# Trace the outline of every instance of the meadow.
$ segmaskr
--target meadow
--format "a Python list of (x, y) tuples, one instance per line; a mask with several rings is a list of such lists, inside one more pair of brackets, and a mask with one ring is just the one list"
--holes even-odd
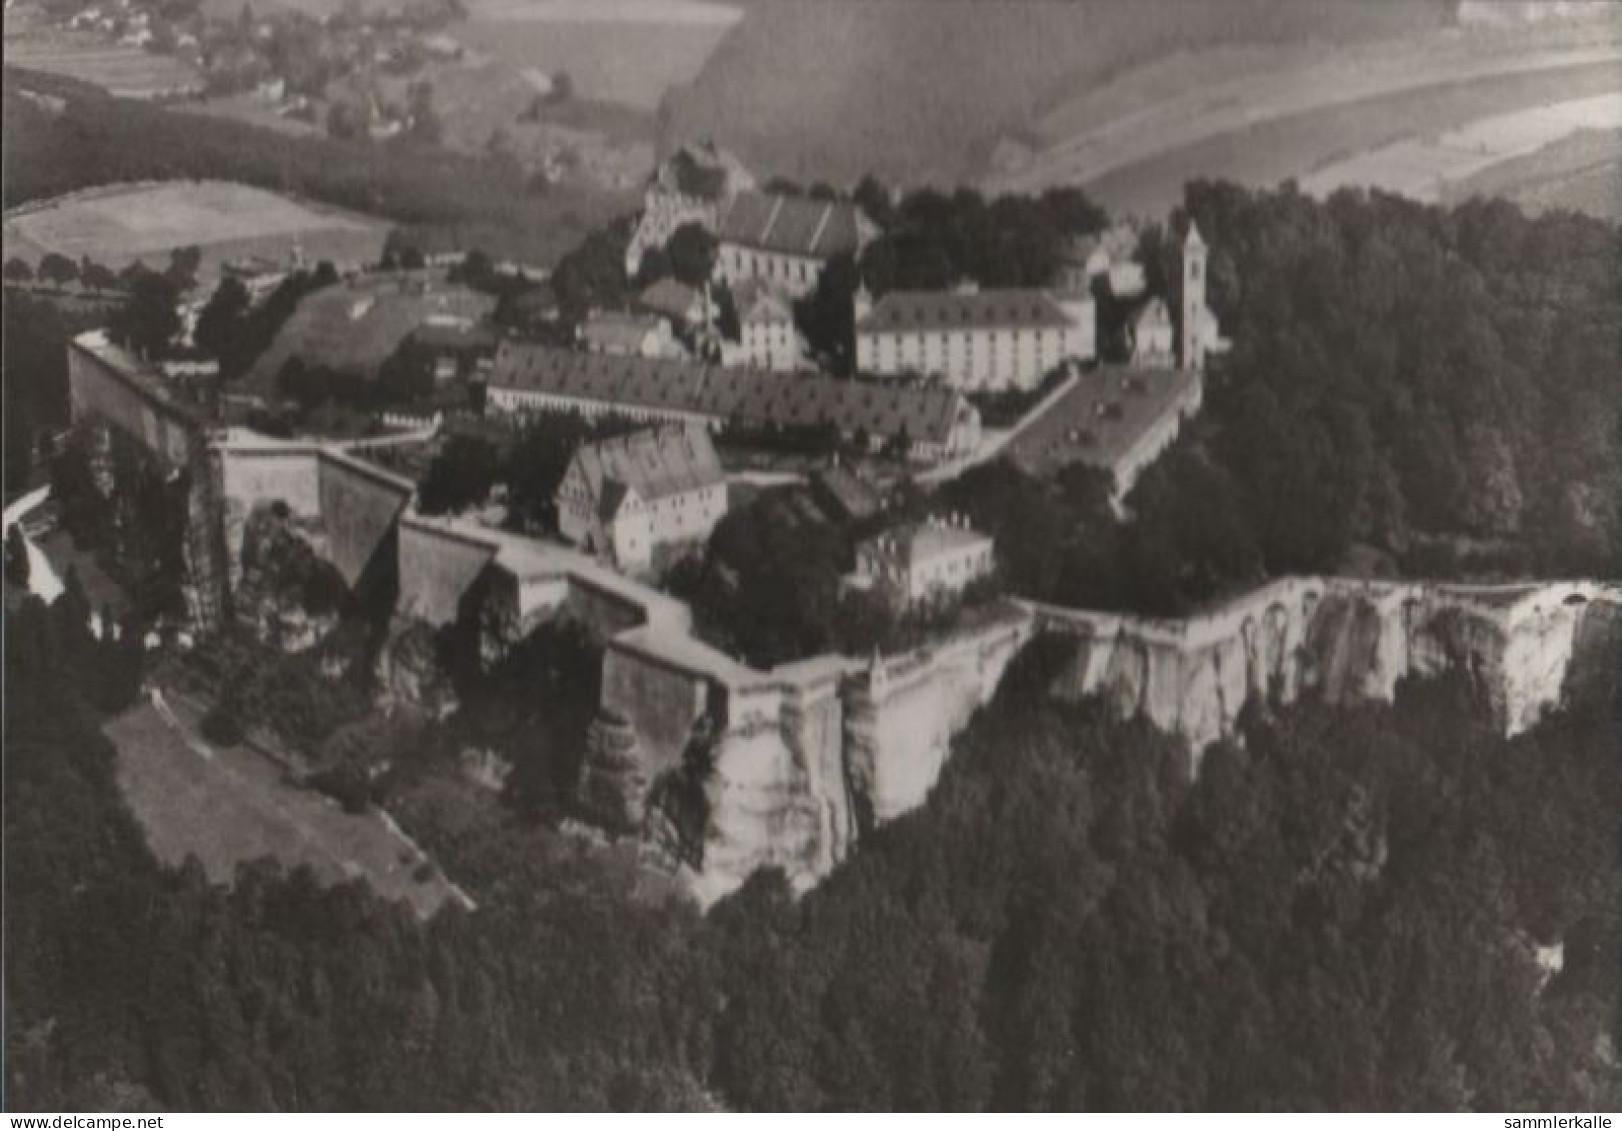
[(686, 83), (697, 75), (737, 16), (724, 5), (641, 0), (632, 4), (621, 0), (595, 4), (470, 0), (471, 21), (451, 29), (454, 36), (468, 46), (516, 66), (569, 74), (578, 97), (653, 110), (671, 86)]
[(337, 884), (363, 878), (385, 898), (404, 900), (425, 917), (451, 895), (451, 886), (417, 849), (399, 835), (380, 813), (350, 814), (321, 794), (289, 784), (276, 764), (245, 745), (215, 748), (198, 736), (199, 710), (178, 697), (172, 701), (144, 702), (108, 722), (103, 730), (118, 751), (117, 777), (120, 790), (158, 859), (175, 867), (194, 856), (214, 883), (231, 883), (239, 866), (270, 855), (289, 871), (308, 866), (322, 884)]
[(121, 97), (155, 99), (201, 90), (202, 80), (196, 70), (175, 57), (152, 53), (136, 46), (105, 42), (94, 36), (52, 31), (6, 39), (6, 65), (28, 68), (86, 82)]
[(116, 270), (138, 260), (149, 266), (161, 266), (175, 247), (198, 246), (204, 255), (200, 275), (213, 275), (224, 261), (251, 253), (286, 262), (295, 241), (309, 260), (330, 259), (336, 262), (376, 262), (389, 228), (382, 221), (231, 182), (206, 180), (112, 185), (17, 209), (5, 217), (4, 232), (7, 253), (33, 261), (52, 251), (76, 260), (85, 255)]

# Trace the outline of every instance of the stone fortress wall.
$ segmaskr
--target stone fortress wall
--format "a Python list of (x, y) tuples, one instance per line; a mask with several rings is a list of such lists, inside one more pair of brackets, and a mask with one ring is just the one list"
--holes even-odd
[(503, 647), (516, 643), (543, 621), (567, 610), (605, 640), (600, 718), (590, 739), (581, 799), (608, 827), (648, 836), (681, 862), (694, 893), (706, 904), (737, 888), (757, 867), (780, 866), (798, 889), (812, 885), (849, 854), (863, 834), (921, 804), (943, 770), (951, 739), (993, 695), (1009, 662), (1036, 633), (1056, 634), (1072, 646), (1058, 693), (1102, 696), (1124, 715), (1140, 715), (1187, 740), (1194, 769), (1206, 744), (1231, 734), (1246, 703), (1290, 702), (1308, 692), (1331, 702), (1390, 698), (1403, 677), (1464, 669), (1484, 688), (1504, 733), (1518, 734), (1562, 702), (1574, 677), (1605, 671), (1622, 621), (1622, 585), (1583, 581), (1479, 586), (1316, 578), (1281, 579), (1196, 616), (1170, 621), (1015, 602), (987, 622), (903, 655), (865, 660), (829, 654), (763, 671), (741, 664), (696, 637), (688, 607), (567, 547), (489, 529), (469, 519), (423, 517), (410, 507), (414, 486), (337, 446), (207, 431), (142, 377), (145, 369), (95, 335), (84, 335), (68, 351), (74, 419), (93, 419), (189, 477), (187, 565), (196, 619), (208, 628), (225, 610), (245, 517), (257, 506), (281, 500), (309, 532), (311, 546), (354, 584), (381, 555), (398, 571), (397, 620), (436, 627), (455, 622), (472, 594), (492, 604)]
[(278, 442), (238, 431), (220, 436), (213, 445), (221, 496), (221, 516), (233, 583), (239, 568), (243, 528), (249, 514), (257, 507), (277, 503), (285, 505), (316, 552), (336, 568), (347, 585), (354, 586), (382, 548), (415, 491), (414, 483), (356, 457), (340, 445), (311, 442)]
[(229, 558), (216, 520), (219, 510), (216, 480), (209, 459), (208, 436), (191, 408), (171, 397), (159, 377), (144, 361), (113, 344), (102, 331), (91, 331), (74, 338), (66, 349), (71, 418), (94, 428), (97, 450), (110, 451), (115, 436), (184, 484), (185, 532), (183, 547), (185, 570), (182, 589), (191, 620), (207, 628), (219, 624), (228, 606)]
[[(1058, 636), (1071, 648), (1055, 692), (1068, 696), (1101, 695), (1123, 716), (1142, 716), (1187, 741), (1193, 770), (1206, 744), (1232, 734), (1246, 703), (1286, 703), (1311, 693), (1329, 702), (1392, 698), (1401, 678), (1463, 668), (1483, 684), (1506, 733), (1519, 733), (1562, 700), (1574, 668), (1600, 663), (1596, 642), (1622, 624), (1622, 587), (1592, 581), (1476, 586), (1313, 578), (1281, 579), (1194, 617), (1162, 620), (1013, 601), (976, 627), (901, 655), (863, 659), (828, 654), (762, 671), (743, 664), (697, 638), (688, 606), (567, 547), (490, 529), (470, 519), (427, 517), (406, 509), (398, 515), (399, 618), (438, 627), (454, 622), (482, 580), (508, 646), (566, 610), (604, 639), (600, 716), (590, 740), (580, 799), (604, 827), (652, 839), (678, 861), (694, 894), (706, 905), (733, 890), (759, 867), (780, 866), (797, 889), (810, 887), (850, 854), (863, 835), (923, 803), (949, 759), (951, 740), (994, 695), (1009, 662), (1037, 633)], [(261, 493), (286, 485), (307, 506), (311, 481), (265, 458), (226, 478), (228, 494), (244, 483)], [(676, 779), (688, 784), (679, 812), (670, 801)], [(318, 476), (315, 495), (323, 511), (330, 496)], [(381, 541), (370, 526), (359, 543)], [(348, 475), (352, 456), (335, 462)]]

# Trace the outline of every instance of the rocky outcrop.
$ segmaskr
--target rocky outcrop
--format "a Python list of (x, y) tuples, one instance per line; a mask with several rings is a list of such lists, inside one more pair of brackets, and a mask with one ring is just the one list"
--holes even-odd
[(733, 890), (758, 868), (780, 867), (798, 890), (809, 887), (850, 854), (861, 834), (923, 803), (949, 756), (949, 740), (994, 693), (1005, 667), (1030, 635), (1033, 617), (1011, 607), (987, 624), (909, 654), (865, 662), (829, 655), (759, 673), (687, 640), (668, 640), (649, 633), (632, 633), (611, 643), (604, 661), (604, 713), (594, 728), (580, 794), (582, 805), (607, 827), (627, 832), (642, 822), (644, 833), (685, 868), (692, 890), (706, 904)]
[(390, 625), (388, 637), (378, 652), (375, 671), (378, 706), (387, 711), (401, 706), (423, 712), (432, 718), (445, 718), (456, 710), (459, 700), (449, 677), (441, 663), (437, 630), (421, 621), (396, 617)]
[(1074, 650), (1055, 690), (1065, 696), (1100, 695), (1125, 716), (1141, 715), (1188, 741), (1195, 765), (1205, 745), (1232, 733), (1240, 712), (1248, 702), (1288, 703), (1307, 693), (1332, 703), (1371, 699), (1390, 701), (1402, 678), (1463, 671), (1478, 685), (1506, 734), (1520, 733), (1564, 700), (1571, 679), (1598, 664), (1597, 651), (1613, 640), (1622, 587), (1586, 582), (1496, 586), (1463, 586), (1306, 578), (1278, 581), (1196, 618), (1161, 620), (1028, 605), (1042, 629), (1071, 639)]
[(320, 642), (338, 623), (340, 606), (347, 589), (334, 568), (326, 563), (297, 526), (284, 505), (266, 504), (255, 507), (243, 520), (239, 533), (238, 571), (234, 593), (234, 610), (239, 621), (251, 628), (262, 642), (289, 653), (305, 652)]

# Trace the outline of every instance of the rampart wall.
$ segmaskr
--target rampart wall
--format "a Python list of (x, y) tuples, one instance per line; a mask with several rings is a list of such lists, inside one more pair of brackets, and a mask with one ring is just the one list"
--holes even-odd
[(171, 400), (144, 362), (111, 343), (100, 330), (80, 335), (69, 343), (67, 355), (71, 416), (76, 421), (94, 417), (120, 430), (176, 471), (191, 467), (205, 441), (201, 425), (189, 408)]
[(370, 566), (414, 493), (414, 484), (340, 451), (327, 451), (319, 464), (319, 497), (331, 562), (352, 588)]
[(184, 486), (183, 593), (191, 620), (205, 628), (218, 624), (229, 606), (229, 562), (220, 521), (221, 509), (214, 474), (207, 452), (208, 434), (192, 409), (171, 399), (158, 377), (146, 363), (111, 343), (100, 330), (79, 335), (68, 344), (67, 355), (71, 417), (75, 423), (92, 422), (108, 432), (115, 432), (169, 472), (181, 476)]

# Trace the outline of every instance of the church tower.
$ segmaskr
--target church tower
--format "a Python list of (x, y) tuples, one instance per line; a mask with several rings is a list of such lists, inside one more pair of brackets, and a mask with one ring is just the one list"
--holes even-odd
[(1191, 218), (1182, 251), (1181, 347), (1179, 357), (1181, 368), (1188, 370), (1203, 370), (1205, 361), (1206, 283), (1207, 247)]

